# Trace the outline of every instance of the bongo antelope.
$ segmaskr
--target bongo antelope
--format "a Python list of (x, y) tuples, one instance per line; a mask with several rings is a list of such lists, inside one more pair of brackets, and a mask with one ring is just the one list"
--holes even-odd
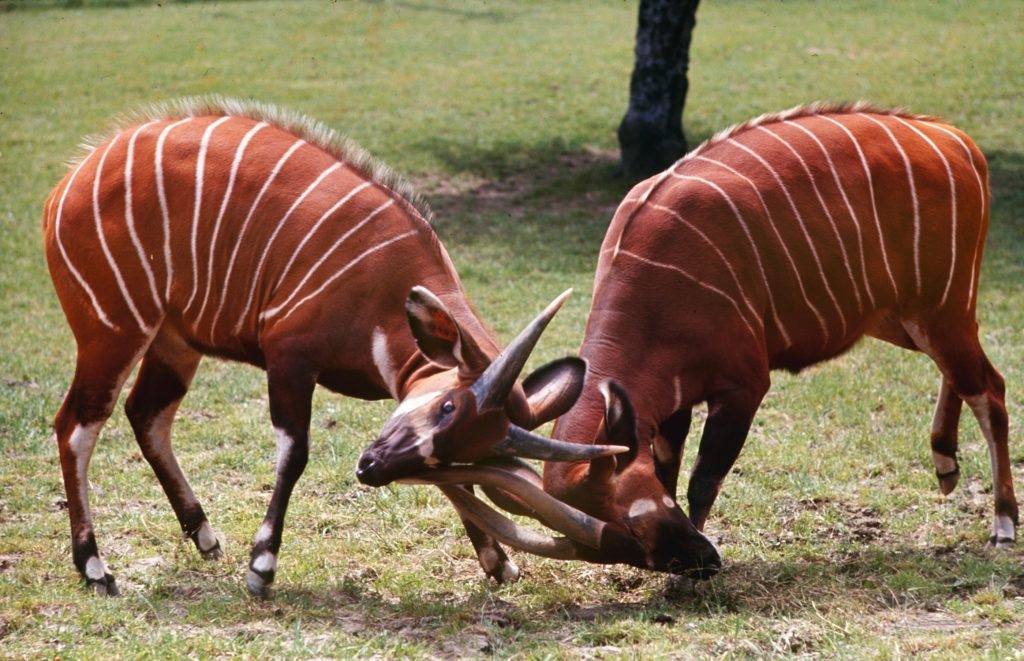
[[(92, 144), (48, 197), (43, 220), (46, 254), (55, 289), (77, 343), (76, 373), (54, 423), (71, 525), (74, 564), (98, 594), (117, 594), (115, 579), (99, 556), (89, 505), (87, 469), (99, 433), (133, 367), (142, 362), (125, 408), (139, 445), (167, 495), (182, 528), (204, 556), (220, 556), (220, 544), (172, 451), (170, 435), (173, 418), (204, 354), (250, 363), (266, 370), (271, 414), (277, 448), (277, 476), (269, 506), (252, 548), (247, 585), (252, 594), (265, 595), (275, 575), (288, 499), (307, 462), (311, 399), (315, 385), (362, 399), (396, 398), (400, 402), (376, 451), (360, 462), (360, 479), (379, 482), (385, 473), (373, 458), (401, 466), (407, 459), (388, 447), (388, 439), (414, 439), (414, 465), (467, 460), (456, 441), (461, 434), (473, 434), (475, 453), (499, 444), (505, 455), (574, 458), (616, 450), (550, 442), (527, 431), (564, 411), (579, 392), (584, 367), (574, 357), (547, 365), (532, 382), (541, 386), (527, 392), (515, 381), (531, 349), (564, 297), (553, 303), (505, 353), (473, 311), (449, 257), (428, 223), (429, 213), (406, 182), (347, 139), (308, 118), (260, 104), (220, 99), (189, 99), (153, 109)], [(519, 571), (490, 536), (466, 524), (486, 573), (500, 581), (515, 580)]]
[[(576, 512), (576, 520), (594, 533), (590, 545), (542, 543), (516, 531), (510, 522), (473, 504), (475, 520), (499, 538), (537, 553), (710, 576), (720, 565), (718, 553), (701, 532), (723, 481), (737, 457), (775, 368), (794, 372), (841, 354), (865, 334), (930, 356), (942, 375), (931, 435), (931, 453), (941, 492), (948, 495), (958, 482), (957, 428), (963, 401), (967, 403), (989, 445), (995, 502), (990, 545), (1011, 545), (1019, 522), (1008, 451), (1004, 381), (980, 348), (975, 316), (980, 268), (989, 215), (988, 173), (984, 156), (966, 135), (938, 119), (860, 104), (814, 104), (765, 115), (719, 133), (665, 171), (637, 185), (621, 203), (604, 238), (596, 273), (592, 305), (580, 354), (588, 364), (583, 391), (575, 405), (555, 423), (554, 438), (626, 445), (628, 453), (545, 466), (543, 490)], [(687, 489), (688, 518), (676, 502), (677, 476), (694, 405), (707, 401), (708, 415)], [(510, 485), (478, 468), (469, 482)], [(456, 477), (444, 473), (434, 484), (468, 479), (467, 470)], [(472, 496), (457, 494), (467, 510)]]

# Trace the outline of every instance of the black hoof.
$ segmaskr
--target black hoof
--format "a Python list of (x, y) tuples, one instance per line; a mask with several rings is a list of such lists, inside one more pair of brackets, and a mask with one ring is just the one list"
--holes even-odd
[(211, 548), (206, 550), (199, 549), (201, 556), (207, 560), (218, 560), (224, 557), (219, 541)]
[(260, 599), (268, 599), (272, 593), (270, 589), (274, 578), (274, 572), (262, 572), (250, 568), (246, 578), (246, 587), (249, 593), (253, 596)]
[(1015, 538), (993, 535), (991, 535), (988, 540), (987, 545), (992, 548), (1001, 549), (1011, 548), (1015, 543)]
[(948, 495), (955, 490), (959, 480), (960, 474), (959, 468), (949, 472), (940, 474), (937, 471), (936, 475), (939, 483), (940, 492), (944, 495)]
[(102, 579), (86, 579), (87, 586), (91, 587), (97, 595), (107, 597), (116, 597), (120, 595), (114, 576), (107, 572)]

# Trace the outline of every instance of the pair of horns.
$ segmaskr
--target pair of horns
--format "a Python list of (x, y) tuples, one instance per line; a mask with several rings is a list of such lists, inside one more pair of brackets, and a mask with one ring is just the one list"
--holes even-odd
[[(519, 550), (537, 555), (558, 559), (576, 559), (576, 544), (599, 550), (605, 523), (558, 500), (519, 475), (497, 466), (455, 466), (447, 468), (429, 470), (399, 481), (406, 484), (429, 484), (438, 486), (453, 503), (462, 516), (499, 541)], [(473, 484), (500, 489), (515, 496), (532, 511), (534, 517), (553, 530), (562, 534), (565, 538), (549, 538), (517, 524), (490, 507), (461, 485)]]
[[(476, 398), (479, 411), (504, 407), (518, 378), (544, 330), (572, 292), (570, 288), (554, 299), (495, 359), (470, 387)], [(629, 447), (614, 445), (597, 445), (568, 443), (546, 438), (516, 425), (511, 424), (506, 438), (493, 449), (498, 455), (550, 461), (580, 461), (627, 452)]]

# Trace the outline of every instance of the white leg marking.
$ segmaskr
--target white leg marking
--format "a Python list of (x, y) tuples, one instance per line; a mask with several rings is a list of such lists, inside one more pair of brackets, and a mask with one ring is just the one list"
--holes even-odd
[(898, 151), (904, 163), (912, 201), (914, 221), (914, 263), (915, 267), (916, 291), (920, 295), (921, 287), (920, 254), (920, 233), (921, 235), (919, 201), (914, 181), (911, 163), (905, 151), (892, 132), (887, 126), (877, 119), (865, 113), (858, 113), (858, 115), (867, 119), (882, 128)]
[(209, 243), (206, 277), (206, 286), (202, 304), (196, 319), (196, 327), (203, 316), (207, 306), (212, 285), (213, 275), (213, 262), (216, 243), (222, 220), (231, 197), (238, 170), (248, 144), (259, 131), (268, 126), (267, 122), (260, 122), (244, 135), (237, 148), (231, 166), (228, 183), (226, 188)]
[(275, 440), (277, 452), (276, 459), (276, 468), (280, 471), (284, 465), (284, 463), (290, 455), (294, 447), (294, 440), (284, 429), (275, 428)]
[(162, 216), (164, 245), (164, 255), (166, 271), (165, 294), (165, 300), (170, 298), (170, 294), (173, 277), (173, 267), (170, 246), (170, 225), (169, 212), (165, 189), (163, 171), (163, 151), (165, 141), (170, 131), (179, 126), (192, 121), (193, 117), (188, 117), (168, 125), (161, 133), (155, 148), (155, 175), (158, 198)]
[(845, 337), (847, 330), (845, 316), (827, 278), (820, 258), (802, 216), (782, 178), (762, 156), (751, 149), (730, 137), (726, 142), (739, 148), (753, 157), (771, 174), (784, 194), (801, 228), (816, 264), (822, 283), (835, 307), (841, 323), (841, 335)]
[(154, 275), (140, 240), (135, 229), (132, 201), (132, 173), (136, 140), (140, 132), (158, 122), (160, 120), (153, 120), (139, 127), (132, 135), (129, 141), (125, 166), (124, 178), (125, 194), (125, 210), (126, 224), (132, 242), (135, 248), (148, 282), (154, 305), (158, 311), (162, 311), (163, 307), (158, 294)]
[(387, 336), (381, 327), (376, 327), (373, 332), (372, 337), (372, 345), (371, 350), (373, 361), (383, 381), (392, 397), (398, 399), (398, 392), (396, 379), (397, 377), (391, 358), (388, 347)]
[[(369, 213), (365, 218), (342, 234), (329, 249), (325, 251), (314, 265), (307, 272), (285, 300), (277, 306), (262, 313), (260, 317), (264, 319), (274, 315), (287, 306), (319, 269), (348, 238), (393, 204), (394, 200), (389, 198), (388, 200)], [(277, 289), (283, 282), (288, 270), (294, 262), (301, 248), (305, 245), (306, 241), (325, 219), (332, 214), (354, 195), (369, 185), (367, 182), (353, 190), (324, 214), (300, 244), (292, 253), (291, 258), (271, 291), (275, 293)]]
[(87, 562), (85, 568), (85, 573), (88, 578), (92, 580), (102, 580), (106, 573), (106, 568), (102, 560), (96, 556), (91, 556)]
[[(793, 343), (779, 317), (775, 306), (774, 299), (757, 245), (746, 221), (732, 197), (720, 186), (712, 181), (702, 177), (680, 174), (673, 171), (673, 177), (683, 180), (699, 182), (713, 189), (725, 200), (743, 231), (749, 243), (759, 270), (768, 300), (771, 314), (787, 346)], [(733, 277), (738, 289), (743, 296), (747, 306), (756, 317), (757, 313), (742, 288), (732, 266), (718, 248), (712, 244), (715, 250), (722, 258)], [(670, 209), (651, 203), (651, 207), (671, 213), (682, 222), (686, 223), (677, 213)], [(710, 244), (710, 240), (699, 230), (688, 223), (692, 227)]]
[(758, 126), (757, 129), (771, 136), (789, 150), (797, 159), (809, 180), (816, 197), (827, 218), (838, 244), (843, 257), (843, 263), (848, 275), (854, 295), (856, 299), (859, 311), (863, 312), (863, 302), (850, 262), (848, 250), (829, 207), (822, 195), (812, 172), (804, 159), (800, 154), (790, 143), (775, 132), (763, 126)]
[(118, 330), (117, 326), (111, 322), (101, 307), (92, 289), (86, 282), (81, 274), (73, 265), (62, 242), (60, 232), (63, 209), (66, 198), (78, 174), (82, 168), (93, 156), (99, 150), (94, 150), (79, 164), (72, 174), (62, 194), (57, 208), (55, 224), (55, 239), (62, 257), (72, 274), (88, 296), (95, 312), (102, 323), (112, 330)]
[(91, 526), (91, 512), (89, 507), (88, 486), (88, 468), (103, 422), (96, 422), (86, 426), (76, 425), (69, 439), (69, 446), (75, 459), (75, 470), (79, 491), (78, 495), (83, 507), (83, 520), (85, 524), (82, 528), (86, 533)]
[(657, 504), (652, 499), (637, 499), (632, 503), (628, 513), (628, 518), (636, 518), (657, 511)]
[(268, 240), (258, 263), (252, 274), (249, 294), (244, 308), (234, 329), (235, 334), (239, 332), (252, 305), (256, 290), (266, 261), (276, 238), (283, 228), (288, 219), (296, 209), (317, 186), (329, 175), (342, 167), (342, 163), (335, 162), (321, 173), (292, 204), (280, 220)]
[(261, 200), (287, 161), (297, 149), (307, 143), (300, 139), (289, 148), (277, 162), (255, 198), (236, 238), (235, 246), (232, 251), (224, 277), (220, 297), (220, 303), (211, 324), (211, 337), (221, 314), (228, 295), (228, 290), (235, 261), (244, 242), (244, 238), (253, 216)]
[(882, 256), (895, 296), (899, 296), (898, 288), (889, 262), (882, 228), (878, 214), (872, 174), (861, 146), (855, 136), (846, 126), (830, 116), (824, 115), (815, 115), (839, 127), (849, 137), (857, 152), (865, 174), (868, 186), (868, 190), (871, 201), (873, 217), (879, 239), (879, 245)]
[(783, 120), (784, 124), (795, 127), (803, 132), (813, 140), (825, 157), (834, 182), (840, 193), (856, 233), (861, 266), (863, 284), (872, 308), (876, 305), (867, 275), (864, 245), (860, 221), (857, 217), (839, 177), (837, 170), (826, 147), (817, 136), (803, 125), (790, 120)]
[(993, 526), (993, 535), (996, 541), (1003, 539), (1016, 540), (1016, 527), (1009, 516), (1001, 514), (997, 514), (994, 519)]
[(197, 240), (200, 212), (201, 211), (206, 159), (209, 144), (212, 134), (216, 127), (230, 120), (232, 116), (224, 116), (210, 124), (204, 132), (201, 139), (199, 152), (196, 164), (195, 187), (195, 196), (191, 238), (192, 279), (193, 283), (192, 292), (184, 308), (183, 313), (188, 311), (196, 297), (198, 290), (198, 275)]
[[(989, 198), (986, 194), (986, 187), (983, 182), (974, 160), (971, 150), (961, 137), (955, 133), (941, 126), (930, 124), (929, 126), (945, 133), (955, 139), (961, 146), (964, 150), (969, 160), (978, 185), (982, 206), (981, 212), (983, 217), (987, 217), (987, 203)], [(978, 268), (979, 256), (983, 243), (978, 241), (973, 258), (971, 272), (971, 279), (968, 294), (967, 307), (969, 310), (974, 303), (975, 288)]]
[(150, 330), (142, 318), (128, 290), (122, 274), (107, 244), (104, 233), (99, 202), (99, 195), (102, 170), (107, 156), (110, 150), (122, 135), (118, 134), (109, 143), (100, 160), (93, 183), (92, 204), (95, 225), (102, 251), (118, 285), (120, 291), (124, 299), (143, 334), (149, 334)]
[[(370, 255), (388, 246), (401, 240), (417, 234), (418, 230), (412, 230), (403, 233), (366, 250), (357, 256), (329, 278), (323, 282), (321, 286), (310, 294), (298, 301), (286, 312), (280, 318), (282, 321), (292, 314), (296, 309), (317, 296), (348, 270)], [(268, 316), (269, 312), (263, 315)]]
[(944, 306), (951, 287), (956, 266), (957, 251), (956, 236), (958, 220), (957, 215), (957, 203), (956, 186), (951, 168), (946, 157), (931, 139), (911, 124), (898, 116), (892, 116), (899, 122), (913, 131), (928, 143), (933, 150), (939, 157), (943, 164), (947, 174), (950, 188), (951, 204), (951, 259), (950, 270), (939, 307)]
[(256, 544), (268, 542), (271, 538), (273, 529), (271, 524), (265, 520), (261, 525), (257, 532), (255, 539)]
[(701, 281), (679, 267), (671, 264), (663, 263), (648, 259), (639, 255), (626, 250), (620, 250), (618, 254), (627, 256), (649, 265), (673, 271), (681, 275), (692, 282), (726, 299), (734, 308), (737, 314), (756, 340), (760, 337), (744, 315), (738, 303), (729, 294), (710, 284)]
[(758, 186), (749, 178), (725, 163), (700, 155), (691, 159), (708, 162), (723, 168), (749, 184), (759, 200), (769, 225), (772, 229), (790, 265), (798, 284), (805, 303), (818, 320), (823, 334), (823, 343), (827, 342), (828, 336), (827, 324), (822, 314), (810, 300), (808, 295), (800, 272), (772, 216), (769, 208)]
[[(742, 297), (747, 309), (751, 314), (753, 319), (753, 324), (763, 323), (757, 311), (747, 296), (736, 272), (729, 260), (725, 255), (704, 232), (694, 225), (686, 220), (674, 209), (650, 202), (648, 207), (668, 214), (681, 224), (696, 234), (710, 246), (724, 264), (731, 276), (736, 287), (738, 294)], [(780, 326), (783, 334), (788, 342), (788, 336)], [(673, 175), (681, 179), (681, 175)]]
[(252, 569), (259, 572), (276, 571), (277, 565), (277, 559), (275, 555), (269, 551), (265, 551), (254, 559), (251, 565)]
[(204, 521), (197, 533), (197, 540), (200, 551), (205, 552), (214, 548), (219, 543), (208, 521)]
[(501, 571), (501, 578), (503, 583), (511, 583), (516, 581), (520, 576), (520, 572), (518, 568), (511, 559), (506, 559), (505, 563)]

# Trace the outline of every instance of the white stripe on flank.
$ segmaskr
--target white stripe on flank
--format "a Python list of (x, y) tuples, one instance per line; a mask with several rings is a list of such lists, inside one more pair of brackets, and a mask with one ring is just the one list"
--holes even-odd
[(330, 174), (342, 167), (342, 162), (335, 162), (321, 173), (292, 204), (278, 223), (266, 244), (256, 267), (252, 273), (250, 291), (244, 308), (233, 331), (235, 333), (239, 332), (252, 305), (255, 294), (267, 257), (276, 238), (293, 212), (318, 185)]
[[(673, 171), (673, 177), (684, 180), (695, 181), (705, 184), (715, 190), (727, 203), (748, 240), (755, 257), (768, 300), (772, 316), (787, 346), (791, 346), (792, 342), (787, 331), (777, 313), (771, 288), (754, 238), (738, 207), (733, 200), (723, 188), (714, 182), (702, 177), (680, 174)], [(757, 315), (745, 293), (740, 289), (748, 308)], [(730, 264), (729, 268), (735, 280), (736, 276)], [(738, 278), (736, 287), (740, 288)], [(722, 255), (723, 260), (727, 262), (726, 258)]]
[[(339, 209), (355, 196), (370, 186), (371, 182), (365, 181), (350, 191), (326, 211), (321, 216), (308, 231), (304, 232), (304, 236), (297, 246), (291, 250), (291, 256), (278, 276), (275, 284), (270, 291), (274, 294), (287, 277), (299, 254), (305, 246), (313, 237), (324, 223)], [(385, 207), (389, 206), (393, 202), (389, 200), (384, 206), (374, 212), (354, 227), (346, 231), (335, 247), (343, 241), (353, 232), (358, 229)], [(304, 283), (322, 262), (326, 255), (307, 273), (302, 282)]]
[[(701, 229), (689, 222), (673, 209), (649, 201), (648, 207), (668, 214), (685, 227), (694, 232), (710, 246), (724, 264), (730, 274), (738, 292), (742, 297), (746, 307), (751, 314), (756, 323), (761, 321), (759, 314), (747, 296), (735, 270), (727, 257), (718, 247)], [(789, 343), (789, 339), (780, 324), (780, 328)], [(675, 178), (682, 176), (674, 173)]]
[(215, 128), (233, 117), (224, 116), (210, 124), (204, 132), (201, 139), (199, 152), (196, 164), (196, 177), (194, 210), (191, 234), (191, 250), (193, 285), (191, 294), (181, 313), (186, 313), (191, 306), (198, 292), (198, 275), (197, 242), (199, 219), (201, 210), (206, 158), (210, 139)]
[(826, 322), (822, 314), (811, 301), (808, 295), (798, 267), (776, 225), (769, 208), (758, 186), (749, 178), (727, 164), (698, 154), (693, 160), (701, 160), (721, 167), (747, 182), (751, 187), (758, 198), (765, 213), (769, 225), (772, 229), (789, 262), (805, 302), (817, 319), (823, 334), (823, 343), (827, 343), (828, 337), (828, 331)]
[(371, 345), (371, 354), (376, 368), (392, 397), (398, 399), (399, 395), (396, 371), (391, 359), (386, 332), (379, 326), (373, 330)]
[(243, 240), (253, 215), (264, 195), (278, 175), (283, 166), (297, 149), (306, 143), (305, 140), (300, 139), (289, 148), (277, 162), (255, 198), (251, 206), (239, 232), (224, 276), (220, 297), (220, 303), (211, 323), (211, 339), (227, 298), (228, 290), (234, 265), (240, 249), (244, 242)]
[(139, 127), (130, 137), (125, 166), (124, 182), (125, 190), (125, 215), (127, 228), (132, 242), (135, 248), (147, 278), (154, 304), (158, 311), (162, 311), (163, 307), (157, 291), (154, 275), (140, 240), (135, 230), (132, 202), (132, 175), (135, 145), (139, 133), (160, 120), (153, 120)]
[(867, 276), (864, 244), (860, 221), (855, 213), (839, 177), (834, 162), (825, 146), (817, 136), (803, 125), (789, 120), (785, 119), (783, 123), (797, 128), (802, 131), (814, 141), (824, 155), (835, 184), (841, 195), (856, 233), (861, 266), (863, 284), (872, 308), (875, 308), (875, 300)]
[(737, 314), (756, 340), (760, 338), (743, 314), (738, 302), (727, 293), (712, 285), (704, 282), (696, 278), (681, 268), (675, 265), (664, 263), (649, 259), (629, 251), (620, 249), (617, 255), (624, 255), (635, 259), (649, 265), (673, 271), (681, 275), (696, 284), (726, 299), (734, 308)]
[(295, 305), (279, 318), (282, 322), (285, 319), (293, 312), (302, 305), (318, 295), (348, 270), (360, 262), (369, 255), (378, 251), (396, 242), (413, 235), (417, 234), (417, 230), (411, 230), (385, 241), (373, 247), (366, 250), (356, 257), (328, 279), (315, 291), (295, 303)]
[(951, 264), (948, 278), (939, 307), (943, 307), (947, 299), (951, 286), (956, 266), (957, 251), (956, 236), (958, 222), (957, 215), (957, 200), (955, 182), (951, 168), (947, 159), (934, 142), (918, 129), (900, 117), (892, 116), (900, 123), (909, 128), (926, 141), (939, 157), (943, 164), (947, 173), (950, 188), (951, 204)]
[(826, 277), (821, 260), (801, 214), (781, 177), (763, 157), (744, 145), (738, 142), (733, 138), (728, 138), (727, 143), (736, 146), (756, 159), (773, 177), (785, 196), (800, 226), (816, 264), (821, 281), (834, 305), (841, 323), (841, 335), (845, 337), (847, 330), (847, 324), (841, 307)]
[(863, 151), (856, 137), (846, 126), (830, 116), (824, 115), (814, 115), (839, 127), (849, 137), (857, 152), (863, 168), (867, 181), (869, 194), (871, 199), (873, 218), (879, 238), (879, 245), (885, 267), (895, 295), (899, 296), (898, 288), (888, 258), (881, 224), (878, 215), (876, 198), (874, 190), (872, 174)]
[(840, 233), (836, 222), (818, 187), (812, 172), (801, 155), (790, 143), (774, 132), (763, 126), (758, 126), (757, 129), (771, 136), (787, 148), (798, 160), (809, 180), (816, 197), (829, 222), (842, 254), (844, 266), (847, 272), (857, 304), (859, 312), (863, 312), (863, 303), (850, 262), (847, 248)]
[(116, 331), (118, 327), (111, 322), (101, 307), (92, 289), (86, 282), (81, 274), (73, 265), (61, 240), (60, 233), (63, 209), (66, 198), (78, 174), (82, 168), (95, 154), (97, 150), (94, 150), (84, 159), (73, 172), (60, 198), (55, 217), (55, 239), (63, 259), (65, 263), (78, 283), (85, 291), (100, 321), (109, 328)]
[[(360, 222), (346, 231), (320, 258), (309, 270), (287, 298), (277, 306), (260, 314), (260, 319), (265, 319), (274, 316), (290, 303), (327, 259), (353, 234), (394, 203), (394, 199), (390, 198), (371, 212)], [(331, 213), (364, 186), (360, 186), (352, 191), (329, 211), (325, 216)]]
[(119, 289), (139, 327), (142, 334), (148, 334), (150, 330), (142, 318), (128, 290), (122, 274), (106, 242), (103, 230), (99, 202), (99, 193), (102, 170), (107, 156), (110, 150), (122, 135), (118, 134), (109, 143), (101, 158), (93, 181), (92, 204), (95, 225), (101, 247), (110, 268), (117, 282)]
[[(985, 190), (985, 186), (973, 158), (972, 152), (966, 143), (955, 133), (942, 126), (933, 124), (929, 124), (930, 127), (946, 133), (953, 138), (959, 143), (966, 153), (977, 181), (982, 205), (982, 213), (983, 217), (988, 213), (986, 208), (988, 200)], [(971, 279), (968, 292), (967, 305), (969, 310), (974, 300), (977, 271), (977, 265), (983, 242), (977, 241), (971, 271)]]
[(672, 166), (658, 175), (644, 193), (638, 199), (637, 205), (631, 212), (619, 233), (616, 244), (614, 248), (613, 256), (619, 252), (622, 236), (624, 235), (626, 228), (641, 208), (648, 200), (658, 186), (670, 176), (677, 164), (673, 164)]
[(916, 290), (917, 294), (921, 294), (920, 245), (920, 215), (919, 202), (913, 175), (911, 163), (906, 153), (890, 129), (879, 120), (865, 113), (858, 113), (858, 115), (867, 119), (881, 127), (888, 136), (901, 156), (905, 166), (912, 201), (914, 221), (914, 259)]
[(173, 268), (170, 247), (170, 225), (168, 205), (165, 190), (163, 172), (163, 148), (167, 136), (171, 130), (185, 123), (192, 121), (193, 117), (187, 117), (169, 125), (162, 131), (157, 141), (155, 152), (155, 170), (158, 199), (162, 215), (164, 239), (164, 255), (166, 271), (165, 294), (165, 300), (169, 300), (173, 276)]
[(265, 122), (260, 122), (244, 135), (237, 148), (233, 159), (228, 182), (214, 226), (212, 235), (209, 242), (209, 246), (206, 277), (206, 286), (203, 301), (196, 319), (197, 328), (208, 304), (212, 284), (214, 251), (222, 220), (229, 202), (242, 158), (249, 143), (256, 133), (269, 125)]

